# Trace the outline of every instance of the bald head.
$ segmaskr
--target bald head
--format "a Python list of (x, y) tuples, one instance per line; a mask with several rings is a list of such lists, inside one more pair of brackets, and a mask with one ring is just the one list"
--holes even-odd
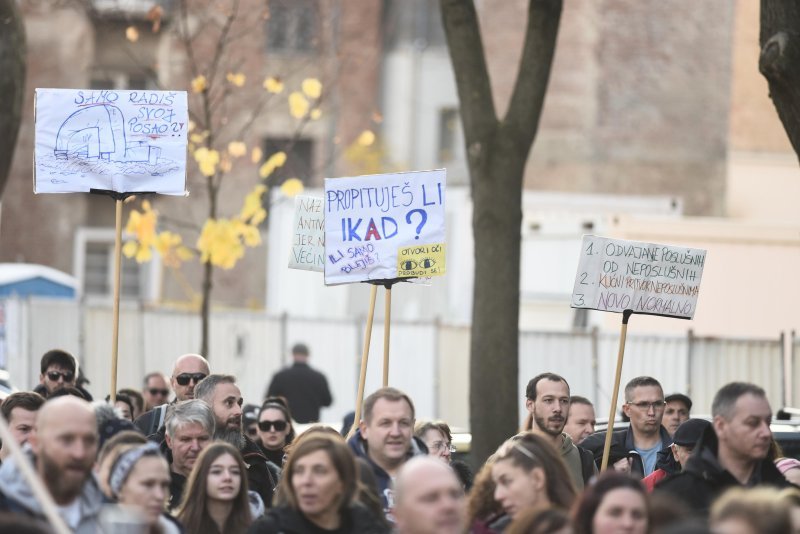
[(465, 499), (464, 490), (454, 471), (445, 463), (434, 457), (426, 456), (413, 458), (404, 464), (400, 470), (395, 485), (395, 517), (399, 534), (413, 534), (456, 533), (462, 532), (465, 519)]
[(206, 359), (198, 354), (184, 354), (177, 359), (174, 366), (172, 376), (170, 380), (172, 388), (175, 392), (178, 401), (190, 400), (194, 398), (194, 386), (201, 380), (210, 374), (210, 368)]
[(46, 402), (37, 414), (37, 430), (28, 440), (37, 459), (36, 468), (55, 501), (62, 506), (72, 503), (80, 494), (84, 484), (89, 478), (96, 458), (98, 437), (96, 416), (89, 403), (75, 396), (62, 396)]

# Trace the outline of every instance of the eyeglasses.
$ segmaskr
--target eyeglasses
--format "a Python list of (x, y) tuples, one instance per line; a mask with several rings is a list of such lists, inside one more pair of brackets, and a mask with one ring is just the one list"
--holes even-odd
[(168, 389), (150, 388), (146, 391), (152, 396), (166, 396), (170, 393)]
[(287, 425), (287, 421), (280, 420), (276, 421), (264, 420), (258, 422), (258, 428), (263, 432), (268, 432), (272, 427), (278, 432), (286, 431)]
[(634, 406), (639, 409), (643, 411), (647, 411), (651, 408), (655, 411), (660, 410), (664, 408), (667, 402), (663, 401), (647, 402), (648, 401), (635, 402), (627, 402), (626, 404)]
[(66, 382), (72, 382), (74, 378), (74, 373), (68, 372), (48, 371), (46, 374), (48, 378), (52, 381), (57, 382), (61, 377)]
[(203, 373), (183, 373), (176, 376), (175, 379), (178, 384), (182, 386), (186, 386), (192, 381), (196, 384), (205, 378), (207, 375)]
[(456, 451), (456, 447), (450, 443), (439, 441), (435, 441), (430, 447), (431, 451), (440, 452), (448, 451), (452, 453)]

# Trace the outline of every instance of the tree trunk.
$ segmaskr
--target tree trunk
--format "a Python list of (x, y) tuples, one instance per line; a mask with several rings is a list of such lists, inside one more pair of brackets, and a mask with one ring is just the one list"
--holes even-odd
[(800, 4), (795, 0), (762, 0), (760, 5), (761, 9), (760, 22), (760, 46), (759, 69), (768, 82), (770, 94), (784, 128), (796, 153), (800, 158)]
[(476, 11), (472, 0), (441, 0), (442, 15), (458, 91), (472, 188), (475, 261), (470, 366), (470, 421), (472, 436), (472, 462), (478, 466), (507, 438), (516, 433), (518, 426), (518, 360), (520, 257), (522, 210), (522, 187), (525, 164), (537, 130), (553, 57), (562, 7), (562, 0), (529, 0), (528, 21), (520, 66), (508, 109), (504, 118), (499, 121), (495, 112)]
[(0, 198), (6, 183), (14, 152), (19, 128), (21, 121), (26, 66), (24, 61), (26, 56), (24, 22), (15, 0), (0, 0), (0, 74), (0, 133)]

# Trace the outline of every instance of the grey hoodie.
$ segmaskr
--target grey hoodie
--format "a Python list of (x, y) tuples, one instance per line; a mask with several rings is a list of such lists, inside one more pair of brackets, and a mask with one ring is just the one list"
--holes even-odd
[[(45, 515), (41, 506), (20, 471), (14, 458), (8, 458), (0, 468), (0, 492), (5, 496), (12, 511), (19, 511), (41, 519), (45, 519)], [(98, 521), (100, 512), (105, 501), (94, 474), (91, 474), (78, 498), (80, 502), (80, 521), (74, 532), (78, 534), (95, 534), (102, 533)], [(33, 454), (29, 447), (25, 447), (25, 452), (33, 461)]]

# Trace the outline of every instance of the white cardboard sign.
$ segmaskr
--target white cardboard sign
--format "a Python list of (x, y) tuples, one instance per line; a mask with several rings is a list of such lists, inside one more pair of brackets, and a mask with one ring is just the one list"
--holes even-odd
[(691, 319), (695, 313), (706, 255), (706, 250), (634, 241), (609, 239), (592, 235), (584, 235), (572, 297), (571, 307), (623, 313), (626, 309), (636, 313), (668, 316)]
[(186, 153), (188, 122), (187, 96), (185, 91), (147, 91), (52, 89), (35, 89), (34, 193), (87, 192), (92, 189), (120, 192), (151, 192), (173, 195), (186, 195)]
[(445, 210), (446, 170), (437, 170), (374, 175), (346, 178), (325, 179), (325, 284), (335, 284), (404, 278), (413, 278), (443, 275), (445, 271)]
[(323, 204), (323, 198), (310, 196), (296, 195), (295, 200), (295, 208), (292, 243), (288, 267), (294, 269), (323, 272), (325, 260), (325, 222)]

